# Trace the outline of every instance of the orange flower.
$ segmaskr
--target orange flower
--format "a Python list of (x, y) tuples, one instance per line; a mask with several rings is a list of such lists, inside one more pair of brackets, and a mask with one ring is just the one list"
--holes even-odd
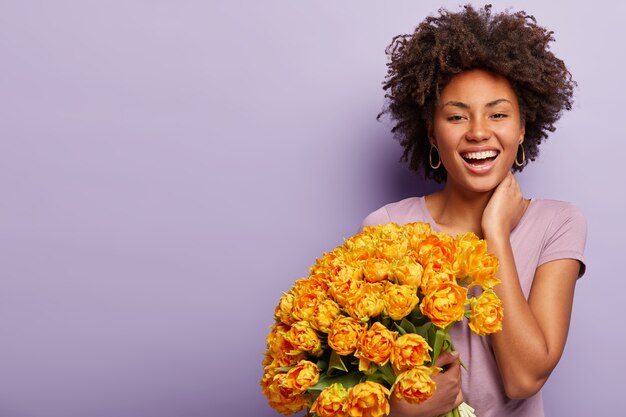
[(294, 348), (290, 354), (297, 354), (303, 352), (309, 352), (315, 356), (320, 356), (323, 352), (320, 339), (314, 329), (310, 327), (309, 323), (305, 321), (299, 321), (293, 324), (285, 336), (288, 342), (292, 344)]
[(432, 368), (424, 366), (418, 366), (402, 373), (398, 376), (392, 388), (393, 393), (398, 400), (403, 398), (409, 402), (415, 404), (420, 403), (432, 397), (436, 386), (431, 377), (434, 373)]
[(363, 273), (361, 265), (357, 263), (343, 263), (336, 266), (336, 267), (332, 272), (330, 276), (329, 282), (332, 283), (340, 282), (344, 282), (352, 280), (361, 280), (363, 277)]
[(393, 332), (387, 329), (384, 325), (379, 322), (375, 322), (370, 328), (361, 335), (357, 344), (357, 349), (355, 353), (355, 357), (359, 358), (359, 370), (364, 371), (368, 369), (371, 361), (379, 365), (383, 365), (387, 363), (391, 354), (397, 336), (397, 332)]
[(291, 388), (295, 393), (300, 394), (305, 392), (310, 387), (314, 385), (318, 382), (320, 374), (318, 367), (313, 363), (306, 360), (302, 360), (287, 372), (285, 379), (285, 384)]
[(328, 344), (334, 351), (340, 355), (348, 355), (354, 352), (357, 346), (357, 343), (363, 332), (365, 331), (366, 325), (355, 319), (350, 317), (340, 316), (332, 325), (328, 337)]
[(292, 314), (297, 321), (304, 320), (310, 322), (314, 314), (316, 307), (326, 299), (325, 293), (318, 291), (311, 291), (313, 292), (302, 293), (295, 297), (294, 296)]
[(399, 260), (392, 265), (391, 272), (399, 284), (406, 285), (413, 285), (417, 287), (421, 284), (424, 268), (411, 257), (407, 256)]
[(421, 222), (413, 222), (415, 223), (410, 223), (403, 225), (404, 231), (408, 235), (410, 239), (415, 237), (421, 239), (426, 236), (432, 233), (431, 227), (429, 223)]
[(479, 296), (470, 299), (471, 317), (469, 321), (469, 327), (474, 333), (480, 336), (497, 332), (502, 329), (503, 311), (502, 302), (492, 290), (486, 290)]
[(339, 383), (334, 383), (322, 391), (313, 404), (310, 411), (316, 414), (320, 417), (348, 417), (348, 391)]
[(377, 252), (380, 257), (387, 260), (391, 261), (400, 259), (406, 256), (409, 250), (409, 242), (403, 239), (401, 240), (387, 240), (381, 241), (377, 247)]
[(386, 240), (393, 241), (400, 240), (402, 236), (402, 227), (396, 223), (392, 222), (380, 226), (374, 229), (369, 229), (373, 236), (375, 236), (382, 240)]
[(269, 376), (264, 378), (261, 382), (262, 389), (269, 402), (270, 406), (283, 415), (290, 415), (306, 409), (310, 396), (296, 393), (290, 386), (286, 373), (277, 373), (270, 380)]
[(416, 287), (407, 285), (388, 284), (382, 296), (384, 304), (384, 312), (394, 320), (400, 320), (408, 315), (415, 308), (419, 301)]
[(446, 261), (441, 262), (433, 259), (432, 261), (425, 265), (424, 272), (422, 277), (421, 286), (422, 292), (425, 293), (429, 291), (428, 288), (431, 286), (447, 282), (454, 282), (454, 272), (451, 264)]
[(444, 328), (453, 322), (462, 320), (464, 313), (464, 305), (467, 295), (467, 289), (460, 286), (454, 282), (431, 285), (424, 296), (420, 305), (421, 312), (429, 318), (433, 324), (441, 328)]
[(310, 322), (315, 329), (325, 333), (328, 333), (333, 322), (341, 315), (341, 311), (339, 305), (332, 300), (328, 299), (317, 305), (314, 312)]
[(387, 260), (379, 258), (370, 258), (364, 261), (364, 279), (369, 282), (379, 282), (388, 279), (390, 271), (390, 264)]
[(294, 296), (296, 298), (311, 293), (315, 293), (326, 294), (328, 289), (326, 282), (320, 279), (314, 278), (308, 277), (310, 278), (302, 278), (296, 281), (294, 285), (290, 291)]
[(267, 334), (266, 340), (269, 354), (275, 358), (279, 358), (289, 354), (295, 350), (294, 346), (289, 341), (286, 336), (291, 327), (282, 323), (277, 323), (271, 326), (271, 331)]
[(397, 375), (398, 374), (409, 369), (422, 365), (428, 360), (430, 360), (430, 356), (429, 351), (432, 350), (425, 338), (418, 334), (408, 333), (397, 338), (395, 342), (390, 356), (390, 360)]
[(344, 247), (351, 251), (360, 251), (369, 249), (373, 249), (374, 245), (373, 244), (374, 238), (370, 232), (371, 232), (377, 229), (373, 227), (365, 227), (362, 232), (344, 240)]
[(388, 398), (390, 391), (382, 385), (371, 381), (366, 381), (356, 385), (349, 390), (348, 397), (348, 412), (350, 417), (381, 417), (389, 414), (390, 408)]
[(284, 293), (275, 309), (274, 315), (277, 320), (287, 325), (293, 324), (297, 320), (292, 316), (293, 310), (293, 304), (294, 298), (293, 294), (289, 293)]
[(434, 233), (424, 238), (419, 244), (417, 248), (417, 256), (419, 261), (422, 265), (426, 265), (434, 259), (442, 261), (445, 260), (451, 263), (454, 261), (455, 249), (454, 241), (448, 236), (440, 233), (432, 232)]
[(355, 294), (349, 294), (349, 295), (343, 307), (350, 316), (358, 320), (366, 321), (381, 314), (384, 308), (384, 304), (382, 298), (384, 287), (381, 283), (363, 283), (363, 285), (359, 287)]
[(340, 282), (333, 282), (330, 286), (329, 292), (332, 298), (342, 307), (346, 305), (348, 301), (348, 298), (354, 297), (360, 290), (360, 288), (364, 285), (364, 281), (352, 279)]
[(484, 289), (492, 288), (501, 282), (494, 276), (497, 270), (499, 265), (497, 258), (493, 255), (487, 252), (487, 242), (478, 238), (476, 235), (470, 232), (457, 237), (457, 246), (458, 250), (455, 258), (454, 267), (459, 277), (469, 277), (469, 286), (479, 285)]

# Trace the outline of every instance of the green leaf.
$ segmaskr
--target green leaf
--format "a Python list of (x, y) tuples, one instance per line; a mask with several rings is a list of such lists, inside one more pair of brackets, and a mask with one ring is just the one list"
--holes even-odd
[(379, 366), (379, 370), (380, 372), (383, 376), (386, 382), (388, 382), (392, 386), (395, 382), (397, 377), (390, 363), (389, 362), (383, 366)]
[(318, 360), (316, 364), (320, 371), (323, 372), (327, 370), (329, 365), (327, 360), (321, 358), (321, 359)]
[(406, 333), (416, 333), (416, 327), (409, 321), (403, 318), (400, 324), (400, 327), (405, 330)]
[(342, 357), (333, 350), (332, 350), (329, 361), (328, 369), (329, 371), (333, 369), (342, 370), (340, 371), (348, 372), (348, 370), (344, 362), (343, 361)]
[(342, 384), (345, 388), (349, 388), (354, 386), (360, 382), (363, 376), (363, 374), (359, 372), (344, 374), (339, 376), (331, 377), (324, 375), (320, 377), (318, 383), (308, 388), (308, 391), (321, 391), (334, 383), (338, 383)]
[(434, 339), (432, 345), (433, 349), (432, 356), (432, 363), (434, 364), (441, 352), (443, 345), (444, 340), (446, 337), (447, 333), (443, 330), (434, 326), (432, 328), (436, 328), (434, 335)]
[(397, 329), (401, 336), (407, 334), (407, 331), (404, 329), (399, 325), (395, 322), (394, 321), (394, 325), (396, 329)]
[(417, 330), (414, 332), (420, 335), (425, 338), (427, 338), (428, 332), (428, 330), (432, 327), (432, 323), (431, 322), (427, 322), (427, 323), (415, 328)]

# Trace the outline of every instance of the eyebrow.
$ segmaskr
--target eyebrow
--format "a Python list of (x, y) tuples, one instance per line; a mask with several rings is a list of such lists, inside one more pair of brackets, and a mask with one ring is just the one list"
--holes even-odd
[[(441, 107), (449, 106), (458, 107), (464, 109), (469, 109), (470, 107), (469, 105), (463, 102), (457, 101), (448, 101)], [(507, 103), (512, 104), (510, 101), (504, 98), (500, 98), (487, 103), (484, 107), (493, 107), (503, 102)]]

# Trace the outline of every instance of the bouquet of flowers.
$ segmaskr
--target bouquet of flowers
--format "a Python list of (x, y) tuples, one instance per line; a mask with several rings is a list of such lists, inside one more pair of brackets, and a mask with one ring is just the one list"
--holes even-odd
[[(275, 321), (267, 337), (267, 350), (263, 361), (264, 371), (260, 384), (272, 408), (284, 415), (291, 415), (307, 409), (311, 416), (325, 417), (366, 416), (377, 417), (389, 415), (389, 399), (392, 395), (412, 403), (420, 403), (431, 397), (436, 387), (431, 377), (442, 370), (434, 365), (441, 352), (455, 350), (448, 332), (454, 324), (467, 316), (470, 329), (480, 336), (500, 331), (502, 322), (502, 303), (492, 289), (500, 281), (494, 276), (498, 266), (497, 258), (488, 252), (486, 243), (471, 232), (454, 238), (446, 234), (432, 231), (428, 223), (412, 223), (401, 226), (391, 223), (382, 226), (368, 227), (316, 261), (308, 277), (297, 280), (289, 292), (283, 294), (275, 310)], [(463, 403), (446, 416), (473, 416), (473, 409)], [(468, 298), (468, 287), (481, 286), (480, 295)]]

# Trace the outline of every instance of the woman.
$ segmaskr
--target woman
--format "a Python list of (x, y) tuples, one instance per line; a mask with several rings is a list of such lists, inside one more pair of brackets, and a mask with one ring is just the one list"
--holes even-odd
[(535, 19), (524, 12), (493, 14), (489, 6), (479, 10), (468, 6), (454, 14), (442, 9), (439, 16), (426, 18), (413, 34), (395, 37), (387, 51), (390, 57), (388, 74), (384, 86), (389, 101), (385, 111), (395, 120), (394, 131), (404, 149), (403, 160), (408, 161), (411, 168), (445, 184), (442, 190), (426, 196), (406, 199), (380, 208), (365, 219), (362, 226), (388, 223), (429, 222), (434, 229), (454, 235), (470, 231), (487, 240), (490, 249), (500, 260), (498, 276), (503, 282), (494, 289), (503, 302), (505, 311), (502, 331), (489, 337), (472, 336), (467, 326), (455, 326), (451, 332), (456, 348), (469, 370), (461, 372), (457, 356), (449, 354), (441, 356), (437, 364), (448, 369), (436, 377), (437, 391), (431, 399), (419, 405), (398, 401), (392, 404), (392, 416), (438, 416), (464, 401), (475, 408), (477, 416), (543, 416), (543, 406), (539, 391), (560, 359), (566, 341), (576, 280), (584, 273), (583, 253), (586, 235), (586, 222), (579, 210), (565, 202), (525, 198), (512, 172), (521, 170), (538, 155), (538, 144), (551, 132), (562, 111), (571, 108), (574, 83), (565, 65), (547, 49), (553, 33), (536, 25)]

